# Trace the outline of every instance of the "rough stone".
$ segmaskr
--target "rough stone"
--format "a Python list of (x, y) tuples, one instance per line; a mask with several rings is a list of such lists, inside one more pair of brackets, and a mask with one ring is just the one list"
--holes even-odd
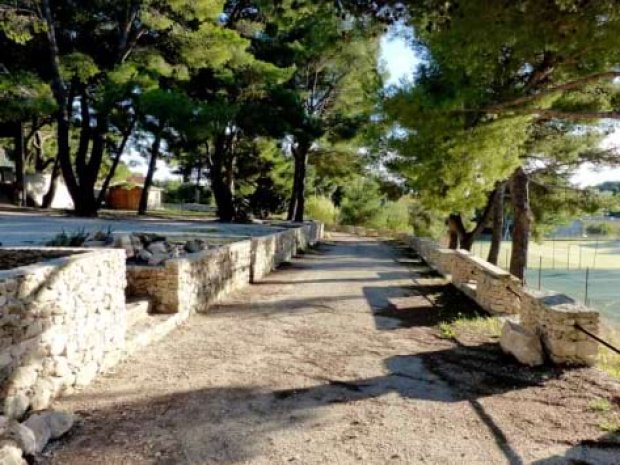
[(205, 245), (203, 241), (198, 240), (194, 239), (187, 242), (184, 246), (184, 250), (189, 253), (197, 253), (202, 251), (205, 247)]
[(36, 383), (33, 390), (33, 394), (31, 400), (31, 408), (34, 410), (42, 410), (48, 408), (51, 402), (52, 398), (55, 393), (55, 387), (52, 382), (45, 378), (39, 378)]
[(72, 428), (75, 421), (75, 417), (72, 413), (64, 411), (56, 411), (50, 410), (36, 415), (44, 418), (50, 430), (51, 438), (56, 439), (64, 435)]
[(139, 260), (146, 262), (148, 262), (153, 256), (153, 254), (147, 250), (146, 249), (143, 249), (139, 250), (136, 256)]
[(91, 383), (93, 379), (94, 379), (98, 372), (98, 365), (96, 361), (91, 361), (79, 370), (79, 371), (76, 375), (75, 384), (78, 386), (85, 386)]
[(49, 425), (44, 416), (35, 414), (28, 418), (23, 424), (26, 427), (31, 431), (34, 437), (34, 453), (41, 453), (51, 438), (52, 437)]
[(148, 245), (147, 249), (151, 254), (156, 255), (167, 255), (169, 251), (166, 243), (162, 241), (157, 241), (159, 242), (154, 242)]
[(503, 351), (512, 355), (521, 363), (531, 366), (536, 366), (544, 363), (542, 345), (538, 336), (532, 332), (513, 322), (507, 321), (504, 325), (500, 340), (500, 345)]
[(20, 391), (13, 395), (6, 397), (4, 404), (4, 412), (7, 417), (11, 418), (15, 418), (19, 419), (24, 415), (30, 404), (30, 401), (28, 397), (24, 392)]
[(22, 455), (22, 450), (15, 444), (9, 443), (5, 443), (0, 446), (0, 464), (5, 465), (27, 465), (27, 463), (24, 459)]
[(0, 440), (3, 441), (14, 441), (23, 452), (26, 455), (33, 455), (36, 451), (36, 441), (35, 436), (32, 430), (26, 426), (14, 420), (9, 422)]
[(38, 375), (37, 370), (32, 366), (27, 366), (23, 367), (20, 367), (15, 370), (11, 379), (11, 385), (17, 387), (26, 387), (34, 385), (37, 379)]

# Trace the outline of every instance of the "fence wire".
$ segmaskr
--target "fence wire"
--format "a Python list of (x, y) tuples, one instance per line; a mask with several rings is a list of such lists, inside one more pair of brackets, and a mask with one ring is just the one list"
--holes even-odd
[[(549, 290), (564, 293), (579, 301), (600, 311), (606, 319), (620, 326), (620, 239), (556, 239), (550, 238), (541, 243), (530, 242), (525, 281), (529, 287)], [(503, 241), (497, 265), (505, 269), (509, 269), (511, 246), (510, 241)], [(482, 240), (473, 245), (472, 253), (482, 258), (487, 259), (490, 242)]]

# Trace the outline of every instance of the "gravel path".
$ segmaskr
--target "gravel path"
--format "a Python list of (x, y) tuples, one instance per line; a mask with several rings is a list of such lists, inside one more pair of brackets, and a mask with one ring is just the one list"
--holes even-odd
[[(495, 345), (464, 346), (438, 337), (435, 326), (441, 305), (470, 305), (413, 258), (399, 257), (397, 248), (385, 243), (338, 236), (256, 284), (234, 295), (205, 315), (196, 315), (160, 343), (155, 343), (88, 388), (63, 399), (57, 407), (78, 411), (82, 419), (67, 438), (53, 446), (38, 463), (62, 465), (129, 464), (250, 464), (254, 465), (435, 464), (620, 464), (620, 450), (606, 443), (591, 445), (604, 436), (583, 406), (589, 397), (612, 395), (604, 380), (590, 381), (593, 370), (578, 370), (567, 375), (528, 372), (521, 384), (509, 375), (521, 369), (500, 354)], [(487, 382), (488, 370), (497, 370), (501, 384)], [(579, 383), (580, 392), (567, 388), (572, 382)]]

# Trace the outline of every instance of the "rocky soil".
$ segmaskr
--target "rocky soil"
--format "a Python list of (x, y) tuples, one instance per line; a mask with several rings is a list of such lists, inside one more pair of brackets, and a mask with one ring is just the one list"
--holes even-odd
[[(603, 420), (620, 408), (618, 383), (594, 369), (525, 368), (501, 352), (495, 339), (474, 333), (445, 340), (437, 325), (476, 310), (475, 305), (430, 271), (420, 261), (387, 243), (339, 236), (260, 282), (230, 297), (206, 315), (196, 315), (167, 338), (140, 353), (87, 388), (61, 400), (57, 407), (76, 411), (81, 418), (71, 432), (35, 461), (44, 465), (149, 464), (240, 464), (263, 465), (288, 464), (442, 464), (591, 464), (620, 465), (620, 444), (616, 435), (602, 430)], [(604, 401), (610, 411), (593, 408)]]

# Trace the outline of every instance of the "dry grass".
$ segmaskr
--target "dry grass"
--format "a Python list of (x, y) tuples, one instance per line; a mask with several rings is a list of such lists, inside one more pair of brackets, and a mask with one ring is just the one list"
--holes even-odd
[[(600, 346), (597, 362), (597, 367), (614, 377), (620, 378), (620, 354), (617, 353), (605, 347)], [(620, 347), (620, 331), (614, 328), (604, 327), (602, 333), (602, 337), (612, 345), (615, 347)]]
[(474, 334), (484, 336), (491, 338), (499, 338), (500, 336), (504, 321), (498, 317), (486, 316), (469, 317), (461, 316), (450, 322), (444, 322), (439, 325), (439, 329), (442, 337), (449, 338), (456, 338), (465, 334)]

